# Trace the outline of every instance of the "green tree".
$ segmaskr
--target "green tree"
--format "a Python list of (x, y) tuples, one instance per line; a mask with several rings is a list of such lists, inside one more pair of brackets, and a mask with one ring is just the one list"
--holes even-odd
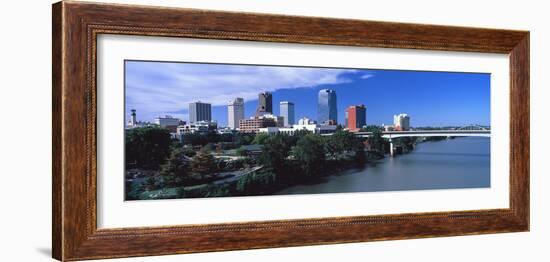
[(253, 134), (240, 133), (236, 133), (233, 138), (233, 142), (237, 144), (238, 145), (250, 145), (252, 142), (254, 138)]
[(367, 160), (365, 150), (365, 145), (363, 142), (363, 140), (356, 138), (354, 143), (352, 151), (353, 150), (355, 154), (355, 161), (358, 163), (365, 163)]
[(306, 135), (311, 133), (310, 131), (303, 129), (301, 130), (295, 130), (292, 135), (284, 135), (283, 138), (286, 144), (290, 147), (291, 147), (295, 146), (298, 140)]
[(361, 132), (372, 132), (381, 131), (384, 129), (380, 126), (373, 125), (369, 125), (365, 127), (360, 129)]
[(414, 146), (415, 141), (416, 143), (416, 138), (414, 137), (402, 137), (396, 140), (397, 145), (398, 144), (411, 151)]
[(213, 155), (207, 150), (203, 148), (192, 160), (191, 164), (192, 170), (195, 173), (200, 175), (201, 179), (204, 179), (205, 176), (210, 174), (214, 172), (215, 170), (215, 163)]
[(182, 149), (182, 154), (188, 157), (194, 157), (196, 155), (196, 151), (194, 150), (190, 147), (185, 147), (183, 148)]
[(276, 179), (276, 174), (268, 170), (263, 172), (255, 172), (242, 176), (237, 182), (235, 188), (239, 195), (255, 195), (264, 194), (268, 192), (272, 189), (272, 186)]
[(194, 145), (192, 146), (199, 145), (205, 145), (207, 142), (203, 135), (198, 134), (194, 133), (186, 133), (188, 134), (184, 134), (182, 138), (182, 143), (188, 145)]
[(325, 158), (325, 153), (322, 139), (319, 135), (313, 134), (308, 134), (298, 139), (296, 146), (292, 150), (292, 154), (295, 160), (299, 163), (299, 167), (306, 176), (312, 176), (318, 174), (322, 169), (324, 164)]
[(334, 158), (338, 158), (342, 154), (348, 151), (352, 151), (356, 143), (361, 143), (355, 137), (352, 133), (346, 131), (338, 130), (335, 133), (325, 138), (325, 151), (329, 154)]
[(311, 133), (311, 132), (305, 129), (301, 129), (303, 130), (296, 130), (293, 134), (293, 136), (298, 138), (298, 139), (306, 135)]
[(204, 135), (206, 139), (207, 142), (208, 140), (208, 143), (215, 143), (220, 142), (221, 138), (221, 136), (215, 131), (211, 130), (207, 132), (206, 135)]
[(254, 141), (253, 139), (252, 144), (258, 144), (263, 145), (269, 137), (269, 134), (265, 133), (259, 133), (254, 137)]
[(166, 162), (161, 166), (161, 170), (160, 174), (164, 176), (172, 176), (182, 178), (184, 178), (189, 175), (189, 161), (186, 160), (186, 149), (180, 148), (176, 148), (172, 150)]
[(170, 134), (169, 130), (158, 127), (144, 127), (140, 128), (135, 128), (126, 130), (125, 135), (125, 147), (126, 165), (129, 166), (135, 165), (135, 167), (150, 169), (158, 169), (160, 165), (165, 161), (169, 154), (171, 142)]
[(285, 163), (285, 161), (289, 154), (290, 146), (287, 142), (286, 136), (281, 134), (278, 134), (267, 137), (263, 142), (264, 142), (262, 149), (262, 152), (259, 158), (260, 163), (275, 170), (281, 170)]
[(382, 137), (382, 133), (380, 130), (376, 130), (372, 132), (371, 136), (369, 136), (368, 141), (371, 146), (371, 150), (372, 149), (379, 152), (383, 152), (384, 145), (385, 141)]

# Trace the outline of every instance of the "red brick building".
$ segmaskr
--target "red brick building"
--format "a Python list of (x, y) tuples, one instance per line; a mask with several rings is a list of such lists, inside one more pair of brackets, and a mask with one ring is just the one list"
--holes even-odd
[(243, 133), (254, 133), (258, 132), (260, 128), (271, 127), (275, 127), (277, 126), (277, 122), (273, 119), (269, 118), (255, 118), (253, 119), (244, 119), (240, 120), (239, 125), (239, 131)]
[(349, 106), (346, 110), (346, 119), (347, 123), (346, 123), (348, 128), (351, 132), (355, 132), (362, 128), (362, 127), (366, 125), (366, 109), (365, 105), (356, 105), (352, 106)]

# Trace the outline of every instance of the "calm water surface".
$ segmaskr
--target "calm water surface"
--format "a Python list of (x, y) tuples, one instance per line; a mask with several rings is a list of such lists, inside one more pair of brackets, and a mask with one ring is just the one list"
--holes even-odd
[(284, 194), (302, 194), (325, 193), (360, 192), (435, 189), (466, 188), (475, 188), (490, 187), (490, 139), (482, 137), (466, 137), (432, 142), (420, 143), (412, 152), (394, 157), (390, 157), (368, 164), (365, 168), (348, 170), (338, 175), (330, 176), (311, 184), (305, 185), (299, 185), (287, 188), (275, 193), (279, 195)]

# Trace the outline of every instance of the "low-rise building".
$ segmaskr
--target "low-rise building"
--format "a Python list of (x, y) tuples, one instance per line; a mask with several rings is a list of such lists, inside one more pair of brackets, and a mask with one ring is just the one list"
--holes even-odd
[(232, 133), (237, 132), (231, 128), (228, 127), (226, 128), (217, 129), (217, 133), (220, 134), (234, 134)]
[(259, 128), (274, 127), (284, 127), (284, 117), (274, 115), (270, 113), (263, 113), (265, 114), (255, 116), (249, 119), (242, 119), (239, 123), (239, 132), (246, 133), (254, 133), (259, 132)]
[(186, 125), (181, 125), (177, 127), (177, 134), (179, 135), (192, 134), (204, 134), (210, 131), (218, 129), (217, 128), (217, 122), (213, 121), (197, 121), (197, 122), (185, 124)]
[(295, 125), (292, 127), (296, 130), (306, 130), (316, 134), (330, 134), (336, 132), (338, 126), (334, 125), (322, 125), (314, 124), (312, 125)]
[(303, 118), (299, 119), (298, 124), (301, 125), (314, 124), (318, 123), (317, 122), (306, 117), (301, 117)]
[(239, 125), (239, 132), (244, 133), (257, 133), (260, 129), (261, 128), (272, 127), (276, 127), (277, 123), (274, 119), (270, 118), (264, 118), (257, 117), (249, 119), (244, 119), (240, 120)]
[(263, 128), (260, 128), (258, 132), (261, 133), (266, 133), (271, 135), (278, 134), (278, 133), (292, 135), (295, 131), (295, 129), (290, 127), (267, 127)]
[(175, 118), (171, 116), (167, 115), (163, 117), (158, 117), (154, 119), (154, 123), (158, 125), (163, 128), (167, 127), (168, 126), (176, 126), (176, 127), (182, 124), (182, 122), (179, 118)]
[(257, 131), (259, 132), (271, 134), (276, 134), (278, 133), (291, 135), (298, 131), (306, 131), (317, 134), (328, 134), (336, 132), (338, 126), (334, 125), (320, 125), (316, 123), (316, 122), (306, 118), (300, 119), (298, 124), (292, 125), (292, 127), (269, 127), (261, 128)]

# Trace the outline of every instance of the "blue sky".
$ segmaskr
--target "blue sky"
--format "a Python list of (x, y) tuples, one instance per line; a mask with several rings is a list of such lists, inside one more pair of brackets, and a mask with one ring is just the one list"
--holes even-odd
[(126, 61), (125, 72), (126, 112), (136, 108), (138, 121), (152, 121), (156, 116), (169, 115), (188, 121), (188, 103), (200, 100), (212, 104), (213, 119), (217, 120), (220, 126), (225, 126), (227, 122), (227, 103), (236, 97), (243, 97), (245, 101), (245, 118), (252, 116), (257, 106), (257, 96), (259, 92), (267, 91), (272, 92), (274, 113), (279, 114), (279, 101), (290, 101), (295, 103), (295, 118), (307, 117), (316, 120), (317, 92), (324, 88), (334, 89), (337, 94), (338, 122), (343, 124), (345, 108), (351, 105), (365, 104), (367, 108), (367, 125), (392, 124), (394, 114), (407, 113), (411, 118), (411, 126), (436, 126), (477, 124), (490, 125), (490, 74), (360, 69), (347, 69), (269, 66), (160, 62)]

